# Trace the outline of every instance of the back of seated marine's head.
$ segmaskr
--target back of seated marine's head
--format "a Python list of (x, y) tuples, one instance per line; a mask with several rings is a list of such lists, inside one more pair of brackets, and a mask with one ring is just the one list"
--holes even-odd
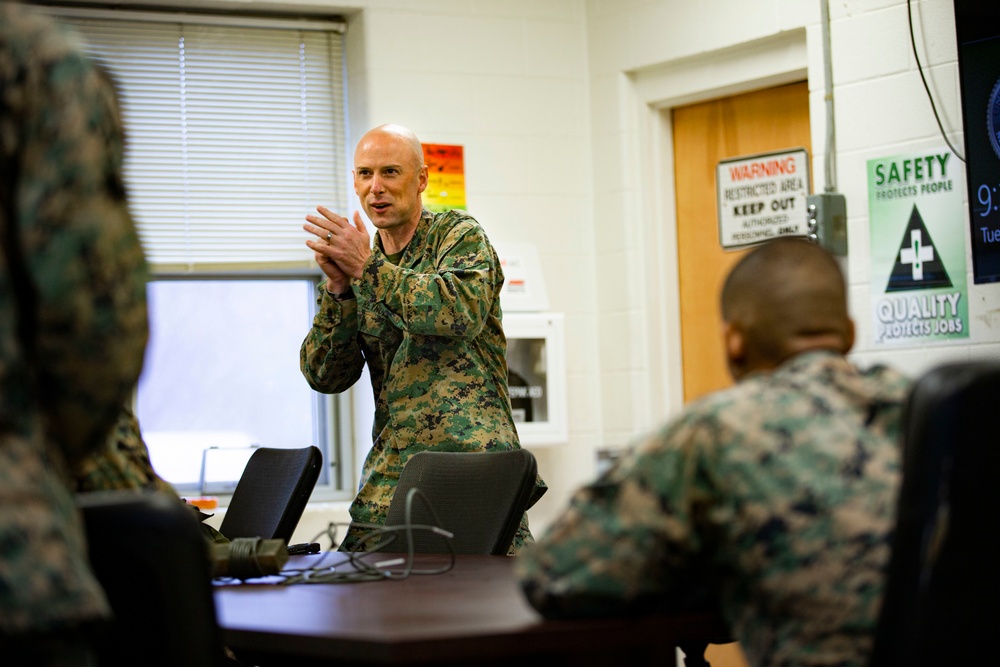
[(843, 274), (835, 258), (820, 246), (799, 237), (784, 237), (761, 245), (742, 258), (732, 269), (723, 286), (721, 304), (725, 349), (731, 374), (737, 381), (749, 372), (771, 370), (798, 353), (811, 350), (826, 349), (846, 354), (854, 343), (854, 325), (848, 314), (846, 287)]

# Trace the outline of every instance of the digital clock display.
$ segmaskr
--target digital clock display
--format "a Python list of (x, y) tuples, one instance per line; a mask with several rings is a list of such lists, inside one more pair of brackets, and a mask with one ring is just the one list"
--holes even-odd
[(997, 191), (997, 187), (984, 184), (980, 184), (977, 189), (977, 198), (979, 206), (978, 213), (979, 217), (988, 217), (994, 213), (1000, 211), (1000, 206), (994, 202)]
[(1000, 2), (985, 3), (978, 0), (954, 0), (964, 127), (966, 172), (969, 205), (970, 231), (974, 283), (1000, 282)]

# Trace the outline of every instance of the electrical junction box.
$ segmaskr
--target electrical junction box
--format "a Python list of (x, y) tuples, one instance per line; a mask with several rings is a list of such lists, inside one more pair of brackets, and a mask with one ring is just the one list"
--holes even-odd
[(837, 256), (846, 256), (848, 251), (847, 237), (846, 199), (843, 194), (829, 192), (808, 195), (806, 201), (807, 221), (807, 237)]

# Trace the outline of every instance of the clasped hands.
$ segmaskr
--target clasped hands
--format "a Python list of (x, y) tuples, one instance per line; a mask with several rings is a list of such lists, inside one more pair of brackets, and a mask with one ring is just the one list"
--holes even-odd
[(306, 245), (314, 251), (316, 262), (327, 277), (327, 290), (332, 293), (340, 293), (350, 290), (350, 278), (360, 278), (364, 265), (371, 253), (370, 236), (358, 211), (354, 211), (353, 222), (323, 206), (317, 206), (318, 215), (307, 215), (303, 229), (318, 238), (306, 240)]

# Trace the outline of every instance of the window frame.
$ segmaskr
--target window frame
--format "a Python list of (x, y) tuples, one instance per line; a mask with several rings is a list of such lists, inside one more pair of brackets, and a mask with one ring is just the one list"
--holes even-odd
[[(357, 474), (355, 470), (356, 458), (353, 443), (355, 439), (355, 420), (352, 413), (353, 393), (360, 382), (349, 390), (338, 394), (324, 394), (310, 389), (311, 403), (314, 418), (312, 426), (314, 441), (302, 445), (316, 444), (321, 447), (324, 467), (329, 470), (329, 482), (325, 484), (318, 482), (309, 502), (325, 502), (348, 501), (354, 497)], [(325, 279), (319, 271), (278, 270), (216, 272), (163, 272), (150, 278), (149, 282), (239, 281), (247, 282), (260, 281), (301, 281), (307, 283), (314, 296), (317, 285)], [(189, 485), (181, 485), (176, 488), (183, 497), (200, 495), (200, 490)], [(309, 298), (308, 322), (311, 323), (318, 309), (316, 298)], [(220, 506), (227, 506), (232, 493), (217, 492), (211, 495), (219, 499)], [(138, 387), (136, 387), (134, 404), (138, 407)], [(309, 328), (304, 326), (302, 334), (304, 338)]]

